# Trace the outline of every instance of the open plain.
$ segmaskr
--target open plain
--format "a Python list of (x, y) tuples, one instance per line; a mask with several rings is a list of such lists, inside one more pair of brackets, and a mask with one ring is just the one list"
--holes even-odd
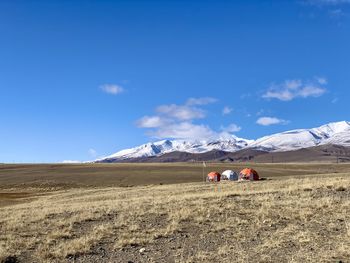
[(247, 164), (208, 163), (204, 171), (231, 169), (238, 171), (247, 165), (255, 168), (265, 180), (254, 182), (235, 182), (203, 183), (203, 172), (201, 163), (176, 163), (172, 164), (90, 164), (68, 165), (0, 165), (0, 261), (5, 262), (340, 262), (349, 262), (350, 255), (350, 164)]

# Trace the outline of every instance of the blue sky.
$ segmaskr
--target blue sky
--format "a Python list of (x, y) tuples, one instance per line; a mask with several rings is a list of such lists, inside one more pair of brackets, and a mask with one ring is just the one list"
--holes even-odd
[(350, 51), (350, 0), (274, 1), (84, 1), (5, 1), (0, 1), (0, 162), (59, 162), (65, 160), (88, 160), (147, 142), (165, 138), (217, 137), (224, 132), (231, 132), (240, 137), (253, 139), (273, 133), (291, 129), (315, 127), (330, 122), (350, 119), (347, 103), (350, 99)]

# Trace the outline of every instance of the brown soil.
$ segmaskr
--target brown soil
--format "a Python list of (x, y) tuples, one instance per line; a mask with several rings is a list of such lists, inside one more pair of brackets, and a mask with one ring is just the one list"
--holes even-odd
[[(20, 191), (31, 188), (48, 191), (77, 188), (96, 187), (109, 187), (114, 186), (123, 187), (143, 185), (162, 184), (171, 184), (191, 182), (199, 182), (203, 181), (203, 174), (202, 163), (168, 163), (158, 164), (126, 163), (124, 164), (50, 164), (6, 165), (0, 165), (0, 189), (5, 189), (14, 188)], [(270, 178), (286, 178), (289, 176), (302, 176), (309, 174), (341, 173), (350, 171), (350, 164), (335, 164), (325, 163), (303, 164), (290, 163), (288, 164), (269, 164), (247, 163), (232, 164), (228, 163), (207, 163), (207, 167), (204, 170), (205, 175), (211, 171), (222, 171), (228, 169), (239, 171), (246, 167), (251, 167), (258, 171), (261, 177)]]

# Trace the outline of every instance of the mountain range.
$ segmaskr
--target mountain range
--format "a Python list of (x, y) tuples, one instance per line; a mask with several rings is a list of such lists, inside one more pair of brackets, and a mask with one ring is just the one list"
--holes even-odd
[[(304, 161), (302, 160), (316, 161), (330, 158), (343, 156), (341, 160), (345, 161), (350, 160), (350, 122), (345, 121), (331, 123), (315, 128), (293, 130), (262, 137), (256, 140), (250, 140), (236, 137), (235, 135), (226, 136), (213, 140), (164, 140), (148, 143), (132, 148), (123, 150), (95, 161), (96, 162), (165, 162), (188, 161), (260, 161), (275, 161), (294, 161)], [(315, 160), (311, 158), (313, 155)]]

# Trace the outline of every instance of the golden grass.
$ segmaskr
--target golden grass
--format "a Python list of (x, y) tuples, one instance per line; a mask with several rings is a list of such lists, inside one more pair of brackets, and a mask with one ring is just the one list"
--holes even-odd
[[(327, 262), (350, 258), (350, 178), (348, 173), (299, 179), (271, 180), (241, 183), (233, 182), (223, 182), (219, 184), (209, 184), (197, 183), (121, 188), (117, 187), (89, 189), (75, 189), (53, 192), (28, 202), (0, 208), (0, 260), (14, 254), (24, 262), (58, 262), (67, 261), (74, 257), (81, 258), (86, 262), (96, 260), (96, 248), (103, 247), (108, 253), (107, 259), (99, 260), (123, 262), (129, 257), (141, 257), (138, 252), (139, 247), (146, 247), (151, 261), (158, 262), (291, 262)], [(160, 258), (162, 253), (170, 253), (168, 259)], [(153, 251), (160, 251), (159, 255)], [(86, 258), (89, 254), (92, 259)]]

